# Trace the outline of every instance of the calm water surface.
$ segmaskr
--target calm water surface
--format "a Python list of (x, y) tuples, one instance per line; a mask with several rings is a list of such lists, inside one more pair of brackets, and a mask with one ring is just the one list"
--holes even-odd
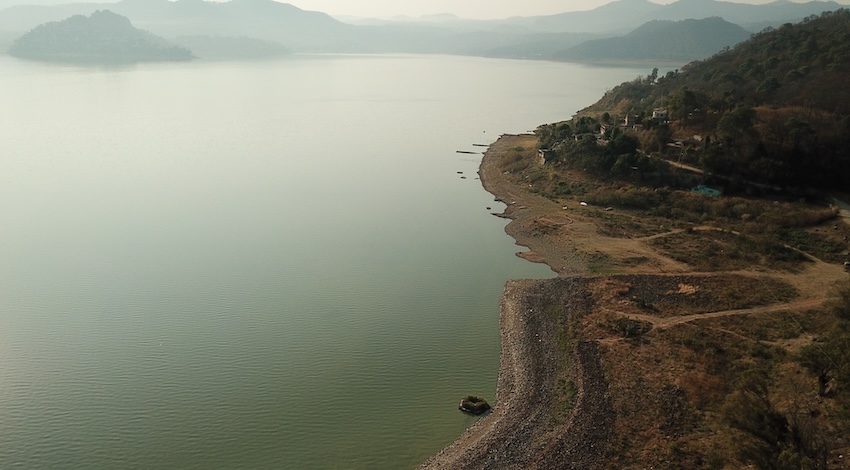
[(453, 439), (474, 421), (454, 408), (466, 392), (493, 397), (498, 367), (498, 299), (505, 280), (516, 277), (549, 277), (548, 269), (515, 258), (517, 249), (503, 231), (504, 221), (488, 214), (501, 209), (475, 178), (480, 156), (454, 153), (493, 140), (501, 133), (527, 131), (542, 123), (563, 119), (596, 100), (605, 90), (648, 71), (563, 64), (433, 56), (306, 56), (278, 62), (143, 65), (122, 69), (90, 69), (32, 64), (0, 56), (0, 420), (0, 468), (208, 468), (335, 469), (412, 468)]

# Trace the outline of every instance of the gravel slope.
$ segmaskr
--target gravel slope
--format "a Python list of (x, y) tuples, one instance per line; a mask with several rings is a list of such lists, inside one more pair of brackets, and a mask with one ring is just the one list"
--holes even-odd
[[(536, 209), (552, 203), (520, 189), (503, 177), (498, 164), (503, 154), (518, 146), (536, 144), (534, 136), (506, 136), (500, 138), (485, 154), (479, 173), (485, 188), (508, 205), (503, 217), (513, 219), (505, 230), (521, 244), (533, 250), (520, 256), (550, 264), (561, 277), (547, 280), (511, 280), (506, 285), (500, 303), (501, 356), (496, 398), (492, 411), (477, 422), (452, 444), (424, 463), (420, 469), (458, 469), (569, 468), (582, 469), (603, 467), (607, 454), (607, 443), (613, 435), (615, 418), (597, 342), (582, 342), (565, 347), (563, 335), (571, 318), (588, 313), (591, 303), (585, 293), (588, 280), (574, 275), (586, 271), (582, 261), (565, 253), (563, 247), (552, 245), (551, 240), (523, 232), (528, 219), (538, 216)], [(571, 399), (566, 384), (571, 381), (574, 385)], [(551, 260), (557, 260), (557, 266), (552, 266)]]

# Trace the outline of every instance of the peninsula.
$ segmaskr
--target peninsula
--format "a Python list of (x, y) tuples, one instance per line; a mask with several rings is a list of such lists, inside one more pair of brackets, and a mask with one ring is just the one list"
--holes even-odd
[[(832, 147), (844, 134), (814, 127), (813, 122), (850, 122), (843, 108), (836, 109), (847, 67), (833, 65), (828, 82), (788, 72), (805, 66), (795, 48), (824, 43), (823, 56), (813, 48), (806, 61), (828, 60), (829, 47), (850, 47), (850, 36), (831, 44), (828, 36), (846, 31), (850, 12), (842, 11), (763, 33), (733, 50), (659, 80), (653, 76), (620, 86), (571, 121), (542, 126), (534, 134), (502, 136), (485, 154), (479, 172), (484, 187), (506, 205), (507, 232), (528, 250), (517, 255), (551, 266), (557, 279), (508, 281), (499, 305), (502, 349), (496, 398), (492, 412), (475, 423), (457, 441), (421, 465), (426, 469), (586, 468), (843, 468), (850, 445), (850, 326), (850, 214), (844, 209), (841, 176), (830, 171), (848, 164), (848, 147)], [(725, 92), (723, 73), (746, 70), (731, 104), (711, 100)], [(654, 106), (656, 98), (668, 107), (638, 115), (637, 103)], [(802, 167), (798, 158), (809, 151), (825, 158), (807, 160)], [(802, 94), (807, 98), (807, 115), (794, 100)], [(821, 190), (812, 192), (810, 185), (819, 178)], [(697, 96), (700, 104), (681, 104)], [(812, 131), (795, 135), (797, 127)]]

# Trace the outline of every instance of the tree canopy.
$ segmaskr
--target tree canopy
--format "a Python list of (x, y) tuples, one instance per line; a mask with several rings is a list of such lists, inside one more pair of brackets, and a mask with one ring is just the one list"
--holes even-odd
[(850, 89), (846, 86), (850, 79), (850, 11), (842, 9), (809, 17), (797, 24), (786, 24), (778, 28), (768, 28), (735, 47), (721, 52), (706, 60), (694, 62), (659, 77), (657, 71), (612, 89), (594, 105), (581, 112), (579, 116), (600, 116), (603, 112), (617, 117), (636, 116), (647, 132), (653, 132), (657, 122), (648, 118), (657, 108), (668, 111), (671, 131), (682, 139), (697, 135), (706, 140), (693, 161), (703, 164), (706, 171), (782, 187), (810, 187), (847, 189), (850, 172)]

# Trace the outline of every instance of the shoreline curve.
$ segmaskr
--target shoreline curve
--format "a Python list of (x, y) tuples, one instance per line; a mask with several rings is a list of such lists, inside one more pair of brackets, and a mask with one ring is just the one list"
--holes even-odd
[(518, 188), (503, 177), (498, 164), (502, 156), (521, 141), (529, 141), (529, 136), (502, 135), (484, 154), (479, 173), (484, 188), (508, 206), (500, 217), (512, 219), (505, 229), (519, 244), (532, 250), (516, 254), (524, 258), (547, 263), (561, 277), (541, 280), (509, 280), (499, 301), (499, 315), (501, 351), (497, 387), (493, 409), (471, 426), (456, 440), (423, 463), (419, 469), (580, 468), (601, 467), (607, 456), (607, 444), (614, 432), (614, 410), (596, 342), (572, 341), (562, 336), (571, 318), (586, 312), (591, 306), (584, 297), (586, 278), (577, 275), (587, 271), (579, 258), (570, 259), (560, 256), (558, 266), (551, 265), (548, 248), (520, 229), (527, 217), (534, 217), (524, 211), (535, 196)]

